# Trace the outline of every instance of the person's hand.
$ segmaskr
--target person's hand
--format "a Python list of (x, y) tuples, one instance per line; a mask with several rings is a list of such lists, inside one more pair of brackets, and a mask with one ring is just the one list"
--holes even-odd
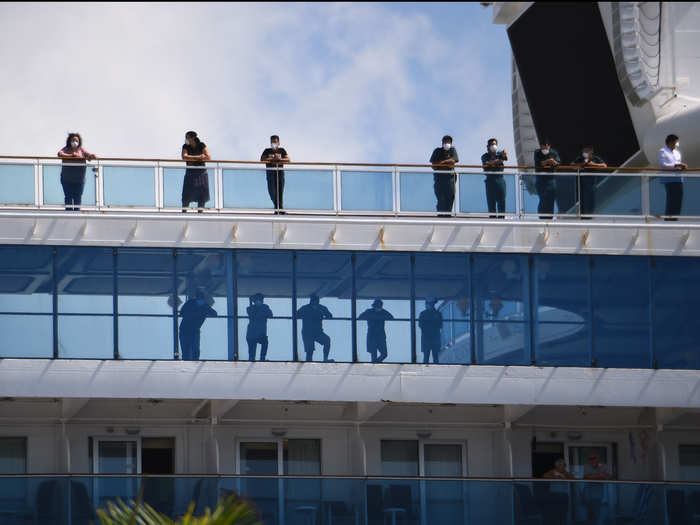
[(275, 153), (274, 156), (275, 159), (280, 159), (281, 157), (282, 156), (278, 153)]

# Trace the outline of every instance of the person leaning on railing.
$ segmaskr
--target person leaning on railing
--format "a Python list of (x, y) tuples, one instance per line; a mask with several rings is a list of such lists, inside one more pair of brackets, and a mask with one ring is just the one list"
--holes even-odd
[(58, 151), (57, 156), (63, 160), (63, 164), (61, 172), (60, 179), (64, 192), (64, 200), (67, 211), (79, 211), (85, 183), (86, 160), (95, 160), (97, 156), (89, 152), (82, 147), (82, 139), (79, 133), (69, 133), (67, 138), (65, 147)]
[(195, 131), (187, 131), (185, 137), (185, 143), (182, 147), (181, 158), (186, 161), (187, 166), (194, 166), (186, 169), (182, 192), (182, 203), (183, 213), (185, 213), (191, 202), (196, 201), (199, 209), (198, 212), (202, 213), (204, 206), (210, 199), (210, 195), (207, 170), (204, 169), (205, 161), (211, 160), (207, 145), (201, 141)]
[(506, 183), (503, 177), (504, 161), (508, 160), (507, 154), (505, 150), (498, 151), (498, 139), (492, 138), (487, 141), (487, 152), (481, 156), (481, 160), (483, 171), (488, 172), (486, 176), (485, 183), (486, 196), (488, 209), (491, 218), (505, 218)]
[[(683, 195), (683, 177), (661, 177), (660, 181), (665, 187), (666, 192), (665, 221), (677, 220), (676, 216), (681, 214)], [(682, 157), (679, 148), (679, 137), (673, 134), (666, 136), (665, 146), (659, 150), (658, 157), (659, 168), (682, 170), (687, 169), (687, 165), (681, 161)], [(659, 174), (666, 175), (665, 171)]]
[[(595, 187), (598, 177), (594, 175), (588, 175), (582, 176), (578, 175), (577, 179), (579, 191), (580, 211), (583, 216), (582, 219), (590, 219), (595, 210)], [(608, 167), (603, 159), (596, 155), (592, 145), (587, 145), (582, 148), (582, 153), (571, 163), (584, 171), (593, 171), (592, 169), (600, 169)]]
[[(547, 215), (540, 215), (540, 219), (551, 219), (553, 215), (556, 192), (556, 185), (554, 175), (544, 175), (537, 173), (535, 185), (539, 198), (538, 213)], [(558, 152), (551, 147), (551, 141), (545, 138), (540, 144), (540, 149), (536, 150), (534, 154), (534, 164), (537, 172), (548, 172), (553, 173), (557, 167), (561, 162)]]
[(272, 135), (270, 138), (270, 147), (263, 150), (260, 160), (267, 161), (266, 165), (267, 169), (266, 174), (269, 195), (275, 208), (275, 214), (284, 214), (283, 207), (283, 196), (285, 180), (285, 175), (283, 169), (283, 163), (291, 162), (289, 156), (285, 148), (280, 147), (280, 140), (278, 135)]
[(434, 190), (437, 200), (437, 206), (438, 216), (449, 217), (452, 211), (455, 195), (455, 190), (456, 174), (453, 167), (459, 162), (457, 151), (453, 146), (453, 140), (451, 136), (447, 135), (442, 138), (442, 148), (435, 148), (429, 160), (432, 165), (434, 172)]

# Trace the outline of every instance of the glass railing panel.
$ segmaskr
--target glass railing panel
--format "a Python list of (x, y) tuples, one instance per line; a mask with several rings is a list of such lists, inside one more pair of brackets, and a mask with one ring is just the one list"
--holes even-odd
[(547, 173), (522, 174), (522, 179), (525, 186), (522, 205), (523, 213), (528, 215), (530, 219), (538, 217), (543, 218), (548, 218), (554, 215), (567, 215), (576, 216), (578, 212), (577, 185), (577, 179), (575, 174)]
[[(536, 365), (541, 366), (577, 366), (584, 367), (591, 366), (591, 349), (590, 334), (587, 323), (547, 322), (540, 321), (536, 328)], [(561, 312), (565, 315), (570, 312)]]
[(0, 314), (0, 330), (3, 336), (0, 340), (0, 357), (33, 358), (53, 358), (53, 319), (51, 315), (12, 314)]
[(460, 213), (488, 213), (492, 217), (496, 217), (500, 213), (514, 214), (516, 210), (515, 189), (515, 175), (508, 173), (492, 173), (471, 172), (459, 174)]
[[(410, 319), (397, 319), (385, 322), (384, 330), (374, 328), (369, 332), (368, 322), (364, 320), (357, 320), (358, 362), (367, 362), (404, 363), (411, 363), (411, 346)], [(387, 356), (381, 359), (383, 354)]]
[[(468, 321), (446, 321), (443, 323), (442, 336), (442, 346), (439, 355), (440, 363), (447, 364), (471, 364), (471, 323)], [(419, 352), (418, 359), (424, 356)]]
[(477, 364), (498, 365), (504, 366), (513, 365), (529, 365), (531, 362), (528, 344), (528, 332), (526, 322), (497, 321), (491, 321), (475, 322), (475, 352)]
[(228, 360), (229, 353), (228, 344), (228, 333), (229, 319), (224, 316), (206, 318), (200, 330), (200, 360)]
[(341, 195), (342, 209), (350, 211), (356, 210), (363, 211), (393, 211), (393, 173), (389, 171), (351, 171), (341, 171)]
[(34, 205), (34, 165), (30, 164), (10, 164), (0, 163), (0, 204), (15, 205)]
[(366, 481), (366, 508), (368, 523), (420, 523), (421, 511), (421, 483), (427, 483), (412, 479), (398, 479), (372, 479)]
[(106, 206), (119, 207), (123, 206), (134, 207), (155, 207), (155, 167), (123, 166), (103, 166), (102, 170), (103, 182), (103, 199)]
[(652, 368), (653, 363), (650, 345), (650, 328), (648, 324), (638, 323), (613, 323), (600, 319), (596, 319), (593, 330), (594, 338), (593, 343), (594, 347), (593, 352), (598, 367), (626, 368)]
[(402, 212), (431, 212), (435, 213), (437, 209), (437, 201), (434, 186), (434, 178), (432, 172), (406, 172), (402, 171), (399, 175), (400, 181), (400, 208)]
[[(61, 181), (62, 166), (55, 164), (42, 166), (43, 202), (44, 205), (57, 205), (61, 206), (65, 205), (68, 196)], [(84, 175), (84, 184), (81, 197), (81, 206), (95, 206), (96, 202), (96, 198), (95, 183), (96, 179), (95, 172), (96, 166), (87, 166)], [(86, 167), (82, 164), (78, 169)]]
[[(667, 208), (669, 216), (700, 216), (700, 178), (687, 176), (671, 177), (655, 177), (650, 173), (650, 214), (656, 216), (667, 215)], [(674, 211), (674, 204), (676, 211), (679, 207), (681, 212)]]
[(113, 316), (91, 315), (58, 315), (58, 355), (62, 358), (97, 359), (113, 359), (114, 355), (113, 328)]
[(223, 194), (223, 204), (224, 208), (242, 209), (272, 209), (274, 206), (269, 194), (266, 173), (265, 169), (235, 168), (227, 168), (222, 170)]
[(163, 168), (163, 207), (168, 208), (182, 208), (184, 199), (188, 201), (187, 207), (197, 207), (201, 200), (204, 204), (204, 208), (215, 208), (215, 170), (211, 167), (190, 166), (177, 168)]
[(119, 315), (118, 347), (120, 359), (146, 359), (153, 360), (157, 359), (168, 360), (174, 359), (173, 346), (173, 320), (171, 316), (149, 316)]
[(307, 210), (334, 210), (333, 170), (292, 169), (286, 168), (285, 173), (285, 182), (283, 198), (284, 209)]
[(581, 201), (581, 214), (585, 216), (590, 214), (611, 215), (642, 216), (642, 179), (638, 176), (627, 176), (620, 174), (598, 173), (600, 174), (582, 174), (579, 178)]
[[(307, 361), (322, 362), (325, 358), (326, 349), (328, 349), (328, 360), (336, 362), (352, 362), (352, 348), (351, 319), (344, 318), (324, 319), (321, 331), (315, 330), (304, 331), (302, 319), (298, 321), (298, 329), (297, 340), (299, 361)], [(307, 351), (311, 352), (310, 356)]]
[[(292, 341), (293, 333), (291, 318), (276, 318), (268, 319), (266, 335), (254, 326), (249, 331), (250, 320), (246, 317), (238, 319), (238, 330), (239, 360), (246, 361), (253, 360), (258, 361), (263, 360), (263, 345), (267, 346), (264, 358), (268, 361), (293, 361), (293, 345)], [(303, 350), (299, 354), (303, 356)]]

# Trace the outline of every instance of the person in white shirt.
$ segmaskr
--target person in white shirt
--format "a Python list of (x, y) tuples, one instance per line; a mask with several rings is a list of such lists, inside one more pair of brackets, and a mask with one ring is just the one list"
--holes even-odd
[[(680, 215), (682, 206), (683, 194), (683, 178), (665, 176), (660, 178), (660, 182), (665, 185), (666, 195), (665, 220), (678, 220), (675, 216)], [(658, 160), (659, 168), (679, 170), (687, 169), (687, 165), (681, 161), (682, 158), (679, 149), (679, 137), (673, 134), (669, 134), (666, 138), (665, 142), (666, 146), (660, 149), (658, 155)], [(670, 174), (666, 171), (661, 171), (660, 174), (665, 175)]]

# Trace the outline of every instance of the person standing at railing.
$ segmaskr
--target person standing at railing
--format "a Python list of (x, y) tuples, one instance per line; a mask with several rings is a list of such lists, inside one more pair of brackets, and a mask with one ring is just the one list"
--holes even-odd
[(539, 198), (538, 211), (541, 219), (551, 219), (553, 215), (556, 195), (556, 185), (554, 175), (542, 175), (541, 172), (546, 172), (553, 173), (557, 167), (561, 162), (558, 152), (552, 148), (549, 139), (544, 139), (540, 145), (540, 149), (536, 150), (534, 154), (534, 165), (537, 172), (535, 185)]
[(185, 144), (183, 144), (181, 156), (186, 162), (187, 166), (192, 166), (192, 168), (187, 168), (185, 174), (182, 193), (182, 203), (183, 213), (185, 213), (191, 202), (197, 202), (198, 208), (201, 208), (197, 212), (202, 213), (204, 206), (210, 199), (210, 195), (207, 170), (204, 168), (205, 162), (211, 160), (207, 145), (201, 141), (195, 131), (187, 131), (185, 137)]
[(453, 140), (451, 136), (447, 135), (442, 138), (442, 147), (435, 148), (428, 162), (432, 165), (434, 172), (434, 190), (437, 200), (437, 206), (438, 216), (450, 216), (452, 211), (455, 195), (455, 189), (456, 175), (454, 167), (459, 161), (458, 155), (456, 150), (453, 146)]
[(366, 342), (367, 344), (367, 352), (371, 354), (371, 363), (380, 363), (384, 361), (388, 355), (385, 328), (385, 321), (394, 319), (393, 315), (383, 308), (383, 301), (380, 299), (375, 299), (371, 308), (367, 309), (358, 316), (358, 320), (366, 320), (368, 327)]
[[(680, 215), (682, 207), (683, 195), (683, 177), (667, 177), (665, 176), (660, 178), (660, 182), (665, 185), (666, 195), (665, 216), (664, 220), (669, 221), (674, 221), (678, 218), (673, 216)], [(679, 148), (679, 137), (673, 134), (666, 136), (665, 146), (659, 150), (658, 157), (659, 168), (679, 170), (687, 169), (687, 165), (682, 162), (682, 157)], [(661, 175), (667, 175), (669, 172), (660, 172)]]
[(433, 354), (433, 363), (439, 363), (439, 352), (441, 345), (441, 332), (443, 324), (443, 320), (442, 313), (435, 308), (438, 299), (429, 296), (425, 301), (425, 310), (420, 313), (418, 323), (421, 330), (421, 349), (424, 358), (423, 363), (428, 364), (431, 352)]
[(267, 324), (267, 320), (273, 317), (273, 313), (268, 305), (264, 303), (264, 297), (262, 293), (257, 293), (250, 297), (250, 304), (246, 310), (249, 321), (246, 334), (246, 339), (248, 346), (249, 361), (256, 361), (256, 351), (258, 343), (261, 346), (260, 361), (265, 361), (268, 347)]
[(290, 159), (285, 149), (280, 146), (280, 140), (278, 135), (271, 135), (270, 140), (271, 146), (263, 150), (260, 161), (267, 161), (266, 165), (267, 169), (266, 174), (267, 178), (268, 192), (275, 208), (275, 214), (284, 214), (283, 207), (284, 176), (283, 163), (289, 163)]
[[(583, 176), (579, 175), (577, 177), (579, 191), (580, 211), (583, 216), (582, 219), (590, 219), (595, 210), (595, 188), (598, 178), (597, 176), (588, 174)], [(589, 145), (583, 147), (582, 152), (571, 164), (578, 166), (581, 170), (591, 172), (597, 169), (606, 168), (607, 166), (603, 159), (594, 154), (593, 146)]]
[(87, 160), (95, 160), (97, 156), (89, 152), (82, 147), (82, 139), (79, 133), (69, 133), (67, 138), (65, 147), (58, 151), (58, 157), (63, 159), (63, 164), (60, 177), (61, 182), (64, 192), (65, 211), (79, 211), (85, 183), (86, 163)]
[(481, 160), (483, 167), (483, 171), (489, 172), (486, 176), (485, 182), (487, 206), (490, 214), (490, 218), (505, 218), (506, 183), (503, 176), (504, 166), (504, 161), (508, 160), (507, 154), (505, 150), (498, 151), (498, 142), (496, 138), (492, 138), (487, 141), (487, 152), (481, 156)]
[(299, 308), (295, 315), (302, 320), (302, 328), (301, 333), (307, 362), (313, 361), (313, 354), (315, 350), (315, 343), (317, 342), (323, 345), (323, 358), (324, 362), (328, 362), (331, 345), (331, 340), (329, 336), (323, 332), (322, 324), (324, 319), (331, 319), (332, 315), (328, 309), (324, 306), (320, 305), (319, 298), (315, 293), (310, 296), (309, 303)]

